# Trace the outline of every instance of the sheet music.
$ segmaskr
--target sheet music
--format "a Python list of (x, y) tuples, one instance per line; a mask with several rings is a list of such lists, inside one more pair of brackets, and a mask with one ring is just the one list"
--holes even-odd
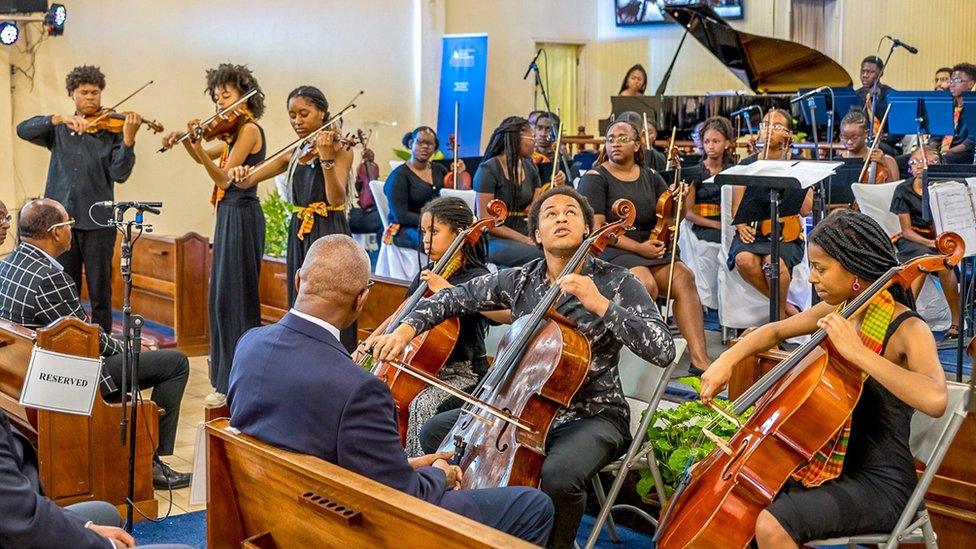
[[(758, 160), (750, 164), (733, 166), (720, 173), (731, 175), (751, 176), (784, 177), (794, 178), (800, 182), (802, 188), (808, 188), (832, 175), (839, 166), (844, 164), (840, 162), (781, 160)], [(707, 183), (714, 183), (714, 175), (704, 182)]]
[(936, 183), (929, 186), (930, 201), (935, 229), (937, 234), (949, 231), (955, 232), (961, 236), (965, 242), (967, 257), (976, 255), (976, 202), (974, 198), (973, 187), (976, 183), (976, 178), (968, 178), (966, 182), (950, 181)]

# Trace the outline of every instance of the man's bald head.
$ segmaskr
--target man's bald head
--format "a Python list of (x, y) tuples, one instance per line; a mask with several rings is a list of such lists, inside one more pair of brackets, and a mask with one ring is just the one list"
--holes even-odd
[(299, 299), (306, 297), (314, 297), (339, 304), (351, 304), (366, 287), (370, 276), (370, 260), (364, 249), (353, 239), (346, 235), (334, 234), (322, 237), (312, 244), (298, 273), (299, 284)]
[(54, 225), (67, 220), (67, 214), (63, 206), (55, 200), (47, 198), (38, 198), (29, 201), (21, 208), (18, 224), (18, 232), (21, 238), (36, 240), (43, 239), (50, 236), (50, 228)]

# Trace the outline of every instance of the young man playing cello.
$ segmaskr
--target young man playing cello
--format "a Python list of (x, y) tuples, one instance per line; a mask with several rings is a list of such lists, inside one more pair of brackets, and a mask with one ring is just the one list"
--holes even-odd
[[(594, 226), (594, 212), (585, 199), (565, 184), (548, 189), (533, 203), (528, 220), (529, 232), (544, 251), (544, 258), (534, 260), (521, 267), (499, 271), (441, 291), (421, 302), (393, 333), (376, 338), (372, 353), (379, 360), (399, 359), (411, 338), (449, 317), (501, 309), (511, 309), (513, 322), (532, 313), (552, 285), (558, 283), (564, 295), (557, 303), (556, 311), (576, 324), (576, 329), (590, 340), (591, 354), (587, 377), (568, 408), (557, 416), (546, 440), (547, 455), (542, 466), (540, 487), (555, 503), (555, 521), (549, 543), (551, 547), (572, 547), (585, 506), (587, 482), (594, 474), (624, 451), (630, 440), (628, 408), (623, 395), (617, 366), (621, 347), (625, 345), (642, 358), (662, 368), (672, 361), (675, 353), (672, 337), (643, 285), (624, 268), (587, 256), (580, 273), (558, 277)], [(436, 448), (459, 417), (459, 409), (436, 415), (421, 432), (421, 443), (426, 452)]]
[(115, 228), (99, 225), (107, 222), (111, 214), (109, 209), (91, 207), (97, 202), (114, 200), (114, 183), (124, 183), (131, 174), (135, 160), (134, 147), (136, 134), (142, 121), (138, 113), (126, 112), (122, 132), (90, 131), (89, 122), (102, 111), (101, 94), (106, 85), (105, 77), (98, 67), (83, 65), (74, 68), (66, 77), (66, 88), (76, 107), (72, 115), (35, 116), (18, 124), (17, 133), (20, 138), (51, 150), (51, 155), (44, 197), (54, 199), (63, 205), (75, 223), (71, 230), (73, 243), (71, 249), (57, 258), (80, 292), (82, 287), (81, 273), (83, 264), (92, 308), (92, 320), (110, 335), (112, 326), (111, 286), (112, 262), (116, 233)]
[(794, 548), (808, 541), (843, 536), (891, 531), (915, 486), (916, 476), (908, 441), (912, 414), (916, 409), (935, 418), (943, 414), (948, 400), (945, 379), (931, 331), (915, 311), (912, 290), (895, 285), (874, 297), (864, 313), (848, 320), (838, 314), (838, 306), (855, 298), (889, 269), (900, 264), (886, 232), (867, 215), (843, 209), (829, 216), (810, 234), (809, 259), (812, 269), (810, 279), (822, 301), (806, 311), (755, 330), (723, 354), (702, 375), (701, 399), (710, 400), (728, 383), (734, 365), (789, 338), (825, 330), (834, 350), (850, 364), (859, 367), (868, 378), (849, 422), (850, 436), (839, 476), (797, 479), (796, 471), (771, 504), (759, 514), (754, 531), (760, 548)]

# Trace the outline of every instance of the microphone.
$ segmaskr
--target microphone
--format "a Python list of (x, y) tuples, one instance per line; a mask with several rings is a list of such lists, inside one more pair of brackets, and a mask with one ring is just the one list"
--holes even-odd
[(759, 110), (758, 105), (750, 105), (732, 112), (729, 115), (730, 118), (735, 118), (735, 117), (743, 115), (747, 113), (751, 110)]
[(918, 49), (896, 38), (889, 36), (885, 36), (893, 42), (894, 47), (901, 47), (905, 49), (910, 53), (914, 55), (918, 53)]
[(822, 86), (807, 92), (790, 100), (791, 104), (799, 102), (821, 93), (830, 89), (829, 86)]
[(110, 201), (102, 201), (95, 204), (97, 206), (106, 207), (123, 210), (133, 208), (141, 212), (147, 212), (159, 215), (161, 211), (157, 208), (160, 208), (163, 206), (162, 202), (154, 201), (147, 202), (127, 201), (116, 202)]
[(528, 66), (522, 80), (526, 80), (534, 67), (536, 67), (536, 62), (538, 58), (543, 50), (540, 47), (532, 60)]

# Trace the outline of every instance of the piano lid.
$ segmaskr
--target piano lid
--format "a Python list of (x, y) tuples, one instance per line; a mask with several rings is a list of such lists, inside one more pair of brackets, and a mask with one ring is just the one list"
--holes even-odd
[(793, 93), (802, 88), (810, 88), (822, 86), (845, 87), (852, 85), (852, 79), (845, 69), (833, 60), (820, 52), (794, 42), (755, 35), (735, 30), (714, 11), (707, 0), (666, 0), (662, 8), (663, 12), (682, 26), (714, 55), (745, 84), (756, 93)]

